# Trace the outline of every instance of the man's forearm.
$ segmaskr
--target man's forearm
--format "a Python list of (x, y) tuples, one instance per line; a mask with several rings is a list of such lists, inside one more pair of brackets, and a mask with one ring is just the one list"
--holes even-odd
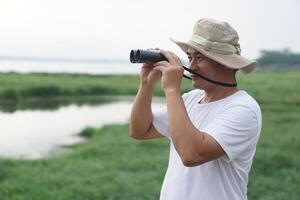
[(130, 132), (132, 137), (137, 138), (142, 138), (147, 132), (151, 126), (152, 122), (152, 113), (151, 106), (152, 98), (154, 90), (154, 86), (146, 85), (141, 85), (136, 96), (136, 98), (132, 107), (132, 109), (130, 121)]
[(182, 159), (185, 159), (195, 153), (195, 149), (192, 147), (198, 146), (202, 140), (202, 134), (196, 134), (200, 132), (192, 123), (189, 117), (179, 90), (173, 90), (169, 91), (165, 91), (167, 101), (167, 105), (169, 125), (169, 129), (172, 140), (175, 147)]

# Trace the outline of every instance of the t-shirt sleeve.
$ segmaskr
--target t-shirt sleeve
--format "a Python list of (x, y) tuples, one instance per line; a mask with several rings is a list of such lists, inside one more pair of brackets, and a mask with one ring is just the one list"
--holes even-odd
[(226, 153), (225, 159), (228, 163), (233, 160), (242, 153), (250, 148), (255, 148), (259, 134), (260, 130), (259, 120), (258, 117), (254, 111), (246, 106), (240, 105), (238, 106), (230, 107), (218, 114), (218, 116), (210, 123), (201, 130), (210, 135), (216, 140)]
[(167, 109), (168, 108), (164, 107), (160, 109), (153, 112), (153, 125), (158, 132), (166, 137), (170, 139), (168, 124)]
[[(167, 107), (163, 107), (163, 108), (157, 110), (152, 113), (153, 115), (153, 125), (158, 132), (163, 135), (169, 139), (171, 139), (170, 133), (169, 132), (167, 111)], [(191, 93), (184, 93), (182, 96), (184, 102), (186, 103), (188, 100), (189, 94)]]

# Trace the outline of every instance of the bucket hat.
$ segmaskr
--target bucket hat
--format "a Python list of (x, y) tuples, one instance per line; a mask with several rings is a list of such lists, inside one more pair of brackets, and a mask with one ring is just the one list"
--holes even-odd
[(209, 18), (204, 18), (197, 21), (193, 29), (193, 34), (188, 42), (182, 42), (172, 38), (169, 39), (175, 43), (176, 43), (186, 54), (189, 48), (193, 48), (205, 56), (221, 64), (226, 67), (233, 69), (239, 69), (243, 74), (247, 74), (251, 72), (256, 68), (257, 64), (255, 61), (247, 59), (241, 55), (241, 49), (239, 43), (239, 37), (237, 32), (229, 23)]

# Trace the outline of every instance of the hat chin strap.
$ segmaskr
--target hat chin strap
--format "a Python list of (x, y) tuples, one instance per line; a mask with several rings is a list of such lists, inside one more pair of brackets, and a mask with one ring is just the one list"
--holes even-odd
[(190, 69), (184, 66), (181, 66), (185, 69), (184, 70), (188, 71), (188, 72), (193, 74), (209, 82), (214, 84), (223, 86), (224, 87), (236, 87), (237, 85), (237, 83), (226, 83), (213, 80), (206, 77), (198, 73), (197, 73)]

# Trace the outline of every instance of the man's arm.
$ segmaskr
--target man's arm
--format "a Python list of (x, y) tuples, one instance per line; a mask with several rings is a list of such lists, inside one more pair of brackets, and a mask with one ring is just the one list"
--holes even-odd
[(163, 137), (154, 127), (152, 124), (153, 118), (152, 114), (151, 105), (154, 88), (156, 86), (145, 85), (141, 85), (138, 92), (132, 108), (131, 116), (130, 121), (130, 136), (133, 138), (142, 140), (156, 138)]
[(169, 130), (172, 141), (176, 150), (185, 166), (193, 166), (200, 165), (206, 162), (213, 160), (222, 156), (226, 154), (225, 152), (216, 140), (208, 134), (200, 131), (196, 128), (190, 120), (180, 93), (180, 88), (182, 77), (183, 71), (180, 60), (176, 55), (170, 52), (162, 51), (160, 52), (167, 58), (169, 62), (163, 61), (154, 63), (154, 69), (162, 71), (162, 88), (164, 89), (167, 101), (167, 107), (169, 126)]
[(203, 164), (204, 163), (218, 158), (226, 154), (222, 148), (215, 139), (208, 134), (197, 129), (192, 123), (188, 115), (182, 98), (179, 90), (166, 90), (165, 92), (167, 101), (167, 105), (169, 125), (169, 129), (173, 144), (181, 159), (184, 165), (189, 167)]

